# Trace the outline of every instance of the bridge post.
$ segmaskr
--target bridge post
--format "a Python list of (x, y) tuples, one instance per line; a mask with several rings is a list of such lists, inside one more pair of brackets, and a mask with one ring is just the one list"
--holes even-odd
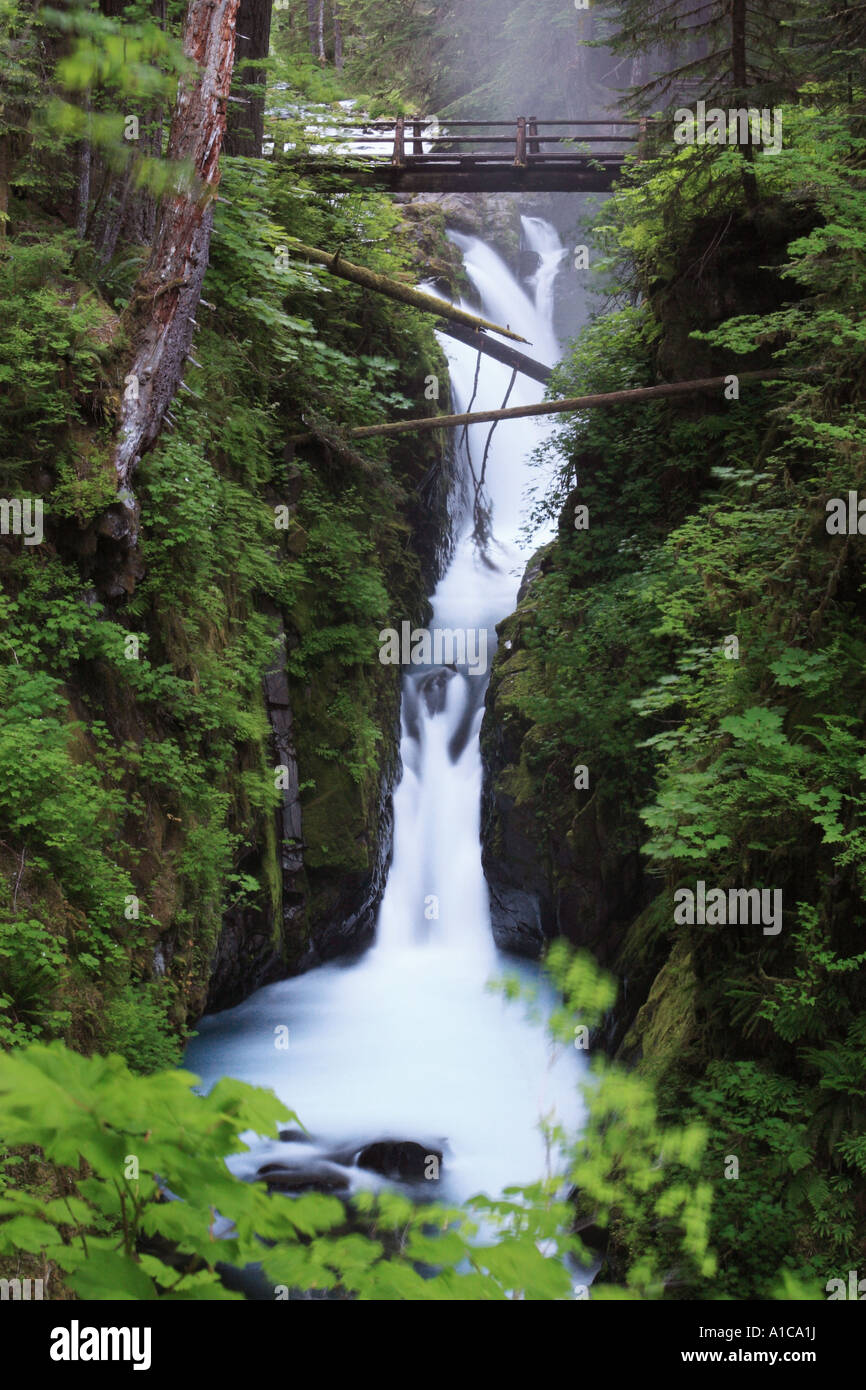
[[(538, 123), (536, 115), (529, 118), (529, 137), (538, 137)], [(536, 138), (530, 138), (529, 143), (529, 155), (540, 155), (540, 141)]]
[(424, 152), (422, 136), (422, 124), (420, 120), (413, 121), (413, 155), (423, 155)]
[(644, 148), (646, 140), (648, 125), (647, 117), (640, 117), (637, 147), (638, 160), (644, 159)]
[(517, 121), (516, 152), (514, 162), (516, 166), (525, 168), (527, 164), (526, 117), (520, 116)]
[(403, 116), (398, 116), (395, 125), (395, 143), (391, 163), (396, 166), (401, 166), (405, 165), (405, 120)]

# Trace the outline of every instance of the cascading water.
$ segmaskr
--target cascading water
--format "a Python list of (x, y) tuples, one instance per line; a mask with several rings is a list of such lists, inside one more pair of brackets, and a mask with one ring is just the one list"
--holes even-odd
[[(365, 1143), (384, 1138), (417, 1140), (445, 1150), (439, 1196), (456, 1202), (482, 1189), (495, 1196), (507, 1184), (532, 1181), (545, 1173), (545, 1148), (538, 1122), (555, 1107), (558, 1121), (574, 1127), (580, 1120), (577, 1054), (552, 1057), (544, 1029), (528, 1020), (523, 1008), (486, 989), (487, 980), (510, 969), (540, 984), (542, 1002), (553, 1003), (535, 967), (500, 956), (493, 942), (480, 850), (479, 819), (482, 767), (478, 740), (488, 671), (467, 664), (407, 668), (403, 684), (401, 757), (404, 771), (394, 797), (394, 850), (374, 944), (362, 959), (347, 966), (330, 965), (265, 988), (234, 1009), (204, 1019), (184, 1061), (209, 1086), (225, 1073), (271, 1088), (296, 1111), (315, 1143), (287, 1145), (255, 1140), (251, 1152), (231, 1159), (232, 1169), (249, 1177), (267, 1160), (308, 1165), (314, 1155), (340, 1158), (353, 1185), (377, 1185), (377, 1177), (352, 1166), (352, 1155)], [(549, 426), (532, 419), (501, 424), (492, 437), (482, 481), (481, 472), (489, 426), (472, 426), (461, 446), (467, 507), (452, 561), (433, 595), (431, 628), (486, 634), (487, 668), (495, 646), (495, 624), (512, 611), (527, 555), (519, 543), (529, 456)], [(529, 296), (494, 251), (477, 238), (455, 235), (486, 316), (523, 334), (535, 356), (552, 364), (558, 353), (552, 325), (553, 284), (564, 253), (554, 229), (539, 218), (523, 218), (525, 239), (540, 258)], [(475, 375), (476, 353), (446, 338), (456, 410), (468, 409)], [(484, 358), (473, 408), (497, 408), (509, 387), (510, 369)], [(509, 405), (539, 400), (541, 387), (521, 376), (514, 383)], [(275, 1029), (289, 1028), (288, 1050), (274, 1048)]]

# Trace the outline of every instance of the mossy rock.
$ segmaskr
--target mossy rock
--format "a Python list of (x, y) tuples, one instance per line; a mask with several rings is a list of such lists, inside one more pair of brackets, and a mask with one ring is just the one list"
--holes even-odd
[(694, 970), (691, 945), (686, 938), (681, 938), (676, 943), (668, 959), (656, 976), (645, 1003), (639, 1011), (623, 1045), (622, 1052), (638, 1055), (640, 1072), (656, 1080), (672, 1066), (681, 1063), (695, 1041), (697, 1030), (695, 1007), (698, 986)]
[(615, 964), (616, 974), (628, 974), (644, 966), (664, 949), (665, 934), (670, 931), (672, 923), (672, 911), (670, 894), (666, 890), (657, 896), (631, 924)]

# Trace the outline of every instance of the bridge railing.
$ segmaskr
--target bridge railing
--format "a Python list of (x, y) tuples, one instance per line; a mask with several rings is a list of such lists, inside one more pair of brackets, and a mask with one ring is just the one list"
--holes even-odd
[[(401, 117), (390, 120), (336, 122), (335, 133), (362, 143), (366, 152), (370, 146), (385, 146), (381, 152), (393, 165), (410, 167), (414, 162), (437, 163), (470, 162), (474, 164), (512, 159), (517, 167), (573, 161), (577, 157), (620, 160), (636, 145), (640, 153), (651, 122), (647, 119), (540, 120), (535, 117), (520, 117), (513, 121), (450, 120), (440, 123), (437, 118)], [(605, 145), (607, 150), (584, 150), (582, 146)], [(624, 127), (628, 133), (615, 133)]]

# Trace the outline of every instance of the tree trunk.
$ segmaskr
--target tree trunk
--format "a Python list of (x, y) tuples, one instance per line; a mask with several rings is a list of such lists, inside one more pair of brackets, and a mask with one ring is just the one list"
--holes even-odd
[[(92, 162), (92, 149), (89, 139), (86, 138), (79, 143), (78, 160), (78, 176), (76, 198), (76, 216), (75, 225), (78, 236), (83, 239), (86, 234), (89, 208)], [(89, 97), (86, 104), (86, 109), (89, 115), (90, 109), (90, 102)]]
[[(378, 436), (391, 436), (412, 432), (425, 432), (442, 428), (579, 411), (591, 407), (606, 407), (664, 399), (710, 390), (722, 390), (728, 383), (728, 377), (722, 376), (712, 378), (670, 383), (659, 385), (543, 402), (536, 404), (470, 413), (422, 417), (353, 428), (346, 431), (346, 438), (360, 439)], [(784, 380), (782, 368), (746, 371), (738, 374), (739, 382), (776, 379)], [(288, 437), (286, 443), (295, 446), (315, 441), (317, 435), (309, 432)]]
[(545, 385), (552, 373), (551, 368), (504, 344), (484, 333), (453, 322), (443, 321), (437, 327), (439, 331)]
[[(732, 77), (735, 100), (739, 106), (748, 106), (747, 81), (747, 44), (746, 25), (748, 0), (732, 0), (731, 11), (731, 53)], [(758, 208), (759, 195), (756, 177), (752, 167), (754, 156), (750, 138), (741, 150), (743, 158), (742, 181), (745, 200), (748, 208), (753, 212)]]
[(101, 269), (107, 266), (115, 252), (121, 226), (125, 217), (138, 161), (136, 156), (132, 156), (122, 181), (117, 181), (117, 206), (109, 210), (104, 220), (98, 260)]
[(731, 51), (733, 87), (738, 101), (743, 102), (745, 98), (747, 82), (746, 27), (747, 0), (732, 0), (731, 11)]
[(509, 329), (473, 315), (431, 295), (345, 260), (337, 253), (330, 253), (292, 240), (287, 247), (291, 252), (325, 266), (334, 274), (403, 303), (409, 304), (426, 312), (464, 324), (476, 330), (489, 330), (519, 342), (528, 341)]
[(307, 0), (307, 13), (308, 23), (310, 52), (313, 57), (316, 57), (318, 49), (317, 40), (317, 22), (318, 0)]
[(4, 132), (0, 136), (0, 244), (5, 243), (7, 232), (9, 189), (10, 159), (10, 142), (8, 134)]
[(238, 0), (190, 0), (185, 23), (183, 49), (199, 70), (180, 82), (166, 156), (172, 162), (186, 161), (193, 167), (188, 181), (165, 194), (160, 205), (154, 244), (124, 317), (124, 327), (132, 348), (127, 362), (113, 458), (124, 517), (115, 516), (113, 529), (103, 532), (133, 547), (137, 533), (137, 509), (129, 489), (130, 478), (142, 454), (154, 445), (161, 429), (165, 413), (179, 387), (192, 338), (191, 317), (195, 315), (208, 258), (215, 197), (220, 175), (219, 160), (225, 129), (225, 109), (232, 73)]
[(255, 157), (261, 157), (264, 132), (265, 94), (255, 95), (246, 89), (254, 86), (264, 88), (266, 71), (255, 63), (268, 57), (272, 10), (272, 0), (240, 0), (237, 21), (237, 40), (235, 62), (235, 72), (238, 80), (233, 89), (239, 96), (249, 101), (249, 105), (230, 104), (227, 117), (227, 126), (224, 149), (227, 154)]
[(317, 39), (317, 50), (316, 55), (321, 65), (326, 65), (326, 54), (324, 38), (324, 0), (318, 0), (317, 25), (316, 31)]
[[(147, 246), (152, 244), (155, 236), (157, 213), (157, 200), (147, 187), (133, 188), (127, 202), (120, 231), (123, 240)], [(155, 106), (141, 110), (141, 134), (137, 149), (140, 154), (158, 159), (162, 157), (164, 138), (164, 127), (160, 111)]]
[(338, 71), (344, 68), (342, 20), (338, 0), (332, 0), (332, 7), (334, 38), (334, 58), (335, 66)]

